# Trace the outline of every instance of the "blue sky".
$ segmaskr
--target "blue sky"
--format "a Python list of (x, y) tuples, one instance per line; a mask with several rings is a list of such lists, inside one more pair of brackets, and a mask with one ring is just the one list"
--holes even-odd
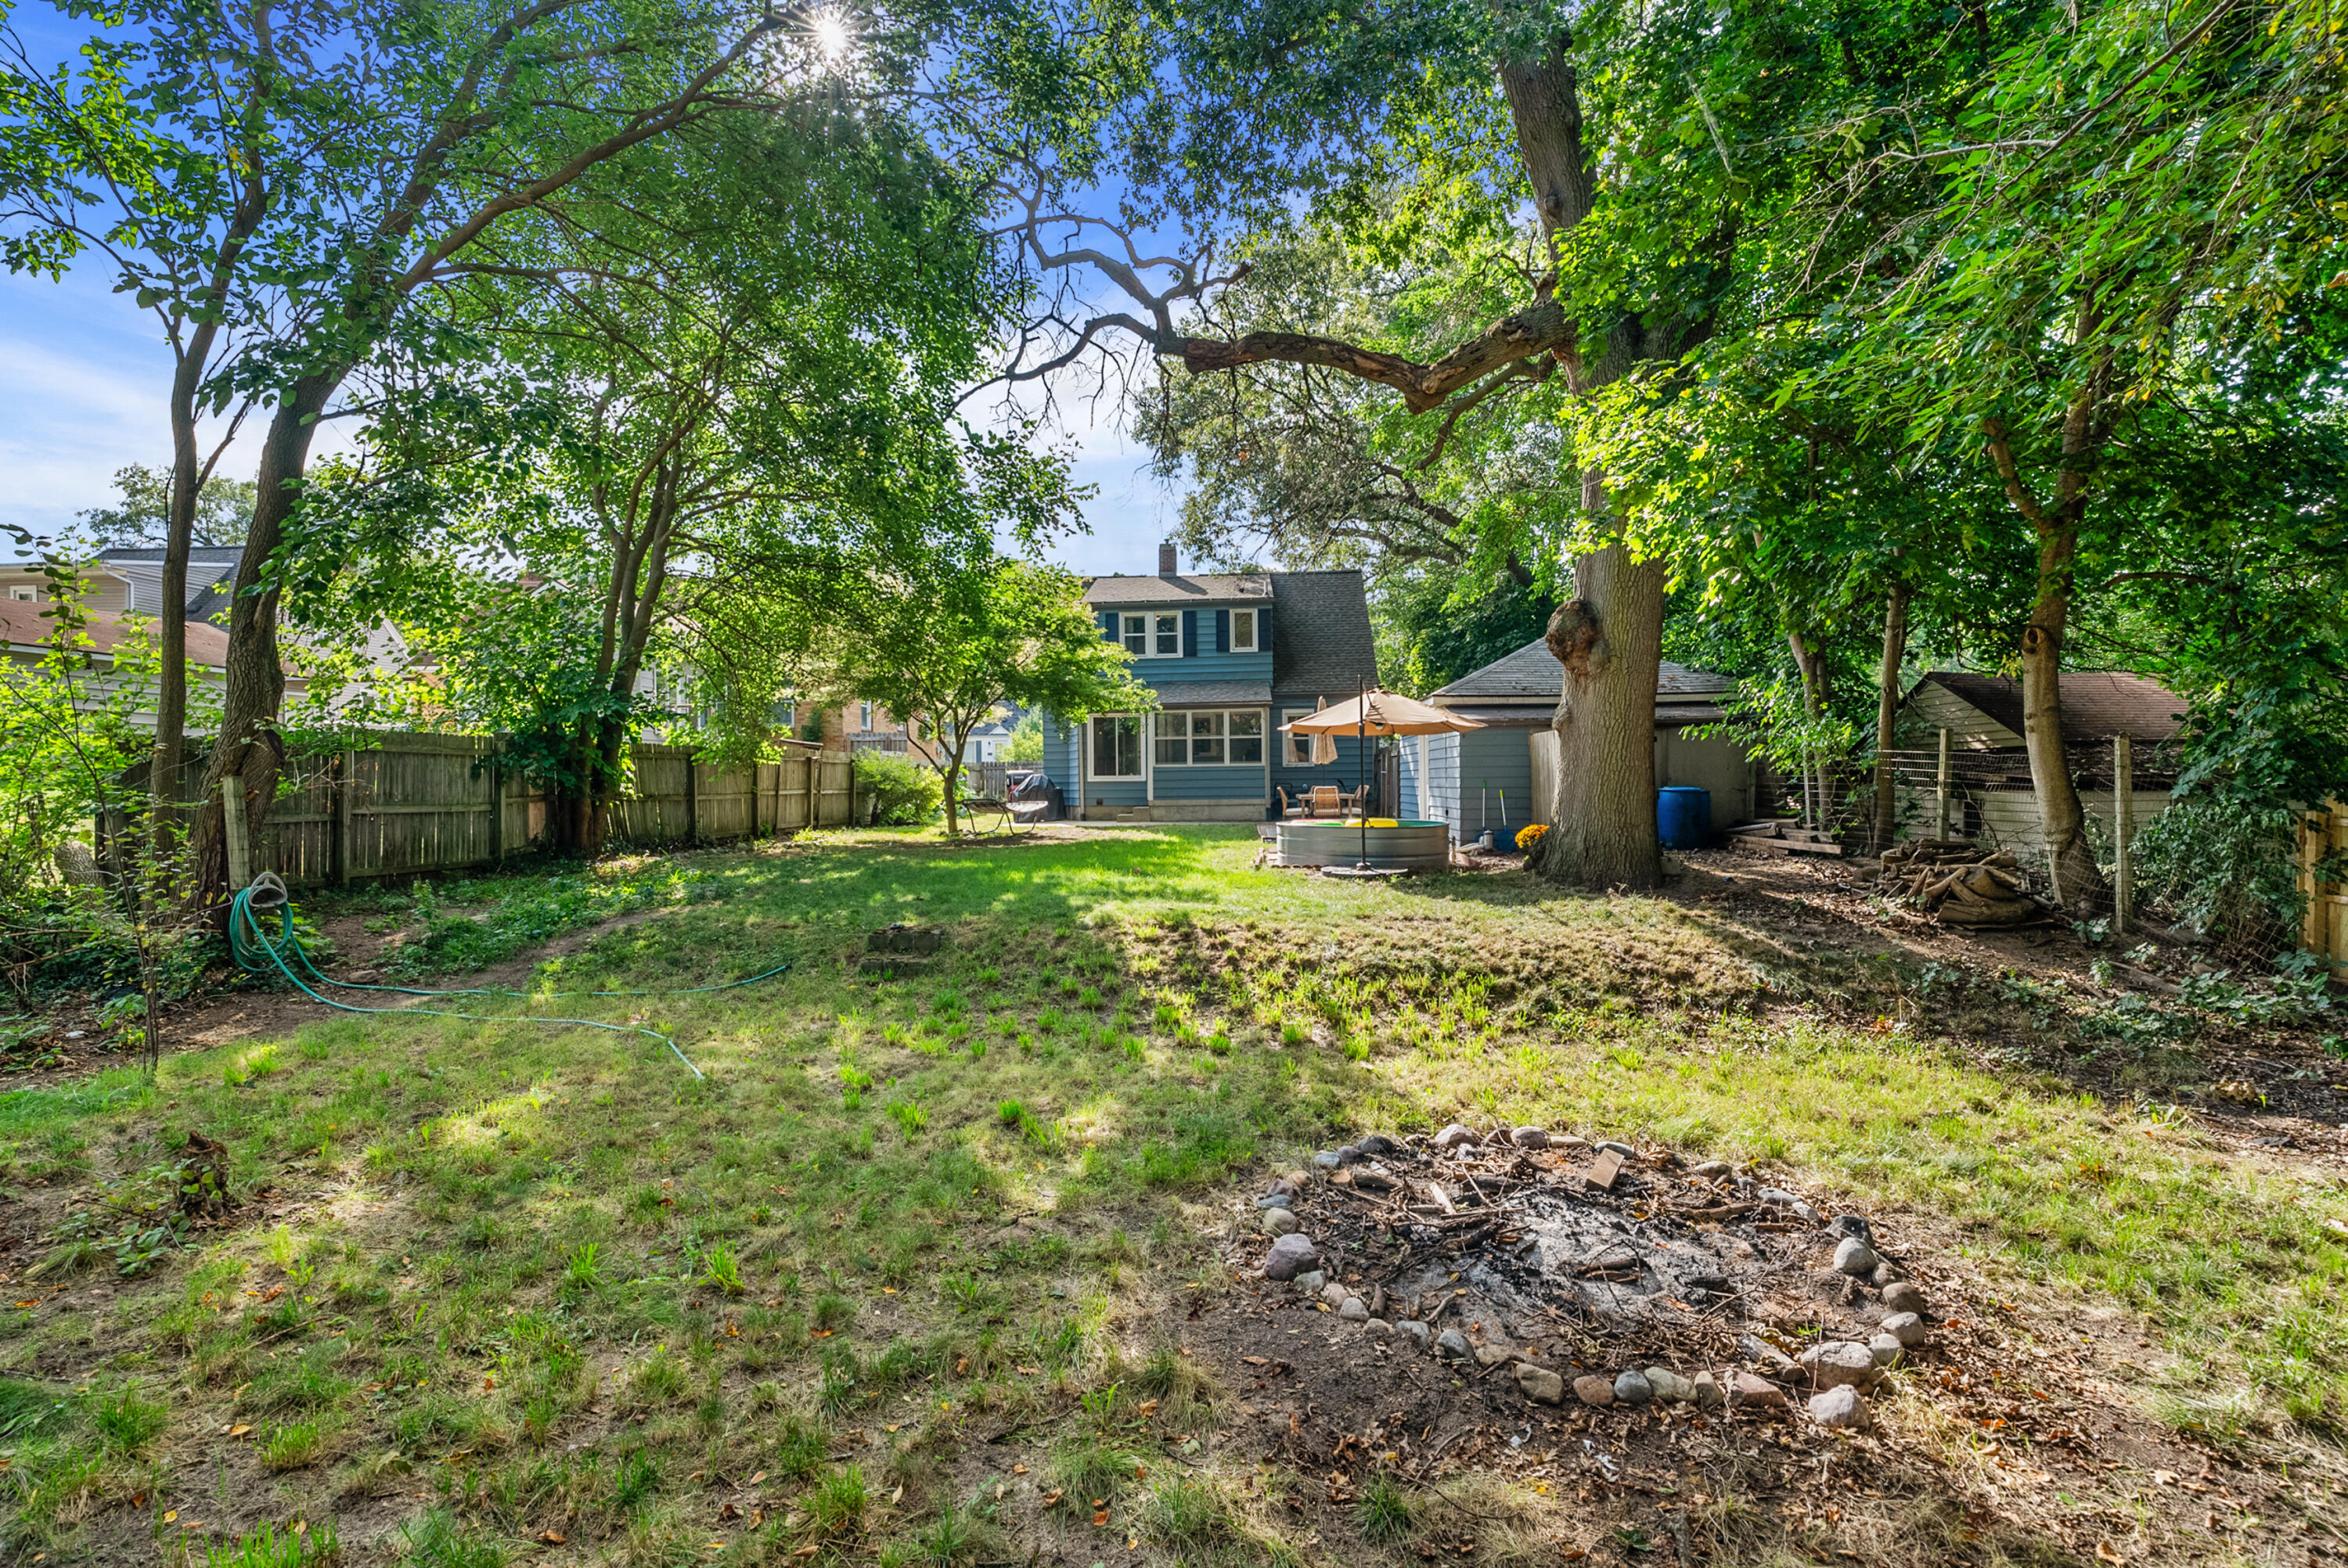
[[(58, 282), (0, 272), (0, 522), (47, 535), (71, 523), (77, 513), (113, 499), (115, 470), (134, 461), (161, 466), (170, 455), (165, 407), (171, 362), (154, 317), (110, 291), (103, 263), (87, 263)], [(1179, 518), (1179, 497), (1148, 474), (1147, 455), (1117, 429), (1107, 399), (1095, 419), (1087, 399), (1068, 397), (1058, 407), (1052, 440), (1076, 451), (1076, 477), (1099, 492), (1084, 508), (1091, 533), (1071, 537), (1051, 553), (1082, 573), (1155, 571), (1157, 544)], [(251, 423), (220, 466), (221, 474), (250, 478), (257, 457), (257, 422)], [(343, 444), (322, 436), (322, 450)]]

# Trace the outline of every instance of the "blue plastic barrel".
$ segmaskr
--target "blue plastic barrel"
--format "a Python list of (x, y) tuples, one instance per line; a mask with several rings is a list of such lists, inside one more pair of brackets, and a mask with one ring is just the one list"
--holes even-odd
[(1688, 786), (1669, 786), (1659, 789), (1657, 815), (1660, 842), (1665, 849), (1681, 850), (1703, 848), (1710, 839), (1710, 793), (1706, 788)]

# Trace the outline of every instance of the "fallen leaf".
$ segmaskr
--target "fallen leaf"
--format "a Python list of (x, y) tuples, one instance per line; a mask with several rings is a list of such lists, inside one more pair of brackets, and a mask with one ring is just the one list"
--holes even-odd
[(757, 1485), (767, 1478), (767, 1472), (761, 1471), (753, 1475), (746, 1484), (752, 1486)]
[(249, 1424), (237, 1424), (231, 1427), (227, 1435), (233, 1437), (241, 1437), (249, 1433), (252, 1429)]
[(1097, 1509), (1093, 1517), (1093, 1524), (1096, 1528), (1106, 1527), (1109, 1522), (1108, 1512), (1104, 1509)]
[(1267, 1364), (1267, 1358), (1251, 1355), (1241, 1358), (1244, 1364), (1260, 1367)]
[(551, 1529), (544, 1530), (538, 1539), (543, 1543), (551, 1545), (565, 1544), (566, 1538), (557, 1531)]
[(28, 1308), (36, 1307), (39, 1304), (37, 1298), (18, 1301), (14, 1305), (20, 1308)]
[(1065, 1490), (1055, 1490), (1040, 1499), (1041, 1505), (1046, 1508), (1054, 1507), (1066, 1497)]
[(1143, 1402), (1137, 1409), (1137, 1413), (1145, 1419), (1154, 1414), (1159, 1406), (1159, 1401), (1154, 1399)]
[(1023, 1463), (1015, 1463), (1011, 1469), (1011, 1473), (1017, 1475), (1028, 1473), (1028, 1468)]
[(890, 1493), (889, 1503), (893, 1506), (901, 1501), (904, 1490), (902, 1482)]
[(2095, 1553), (2099, 1561), (2119, 1566), (2127, 1562), (2125, 1558), (2107, 1540), (2098, 1541)]
[(179, 1515), (177, 1510), (167, 1510), (162, 1516), (162, 1522), (168, 1523), (177, 1522)]
[(796, 1550), (789, 1555), (794, 1559), (806, 1559), (816, 1555), (819, 1550), (819, 1546), (810, 1544)]
[(893, 1295), (899, 1293), (895, 1287), (882, 1286), (881, 1290), (883, 1294), (889, 1294)]

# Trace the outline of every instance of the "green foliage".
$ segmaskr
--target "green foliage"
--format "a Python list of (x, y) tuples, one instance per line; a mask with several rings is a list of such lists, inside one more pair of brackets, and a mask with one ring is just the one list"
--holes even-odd
[[(340, 1542), (331, 1523), (299, 1531), (288, 1529), (281, 1532), (274, 1524), (264, 1524), (256, 1530), (230, 1542), (206, 1542), (203, 1568), (304, 1568), (304, 1564), (335, 1563), (340, 1559)], [(438, 1564), (438, 1568), (502, 1568), (502, 1556), (468, 1560), (443, 1555), (409, 1560)], [(411, 1533), (411, 1543), (420, 1538)]]
[(2178, 800), (2141, 825), (2132, 843), (2140, 902), (2199, 934), (2218, 939), (2227, 949), (2247, 954), (2271, 952), (2295, 940), (2303, 898), (2297, 883), (2295, 817), (2288, 809), (2271, 807), (2260, 810), (2209, 796)]
[(1011, 763), (1038, 764), (1043, 760), (1045, 723), (1041, 710), (1030, 708), (1021, 715), (1002, 752), (1002, 760)]
[(941, 779), (933, 770), (905, 756), (866, 750), (858, 753), (853, 761), (859, 819), (887, 825), (918, 825), (932, 820), (939, 813), (943, 793)]

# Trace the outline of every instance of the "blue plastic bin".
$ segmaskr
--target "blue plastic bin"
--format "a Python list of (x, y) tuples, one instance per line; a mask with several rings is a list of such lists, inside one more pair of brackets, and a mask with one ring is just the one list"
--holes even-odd
[(1703, 848), (1710, 840), (1710, 791), (1695, 786), (1667, 786), (1658, 791), (1658, 829), (1662, 847), (1674, 851)]

